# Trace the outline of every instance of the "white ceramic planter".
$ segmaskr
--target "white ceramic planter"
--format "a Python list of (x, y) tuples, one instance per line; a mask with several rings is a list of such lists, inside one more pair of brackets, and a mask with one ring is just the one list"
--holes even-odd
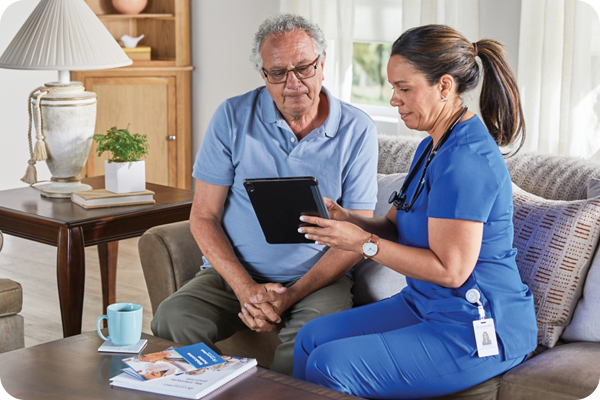
[(116, 193), (125, 193), (142, 191), (146, 189), (145, 174), (145, 161), (129, 162), (121, 163), (105, 161), (105, 186), (106, 190)]

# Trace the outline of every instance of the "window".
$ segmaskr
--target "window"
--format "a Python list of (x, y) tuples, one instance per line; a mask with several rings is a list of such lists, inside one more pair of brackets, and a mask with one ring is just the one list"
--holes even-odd
[(351, 103), (369, 114), (375, 122), (379, 133), (392, 134), (398, 134), (398, 117), (397, 110), (390, 106), (391, 91), (387, 78), (387, 65), (393, 41), (400, 35), (402, 24), (402, 2), (395, 0), (356, 0), (353, 42)]
[(352, 74), (352, 80), (351, 103), (365, 104), (377, 106), (389, 106), (390, 95), (389, 84), (387, 80), (387, 63), (391, 49), (391, 45), (387, 43), (354, 42), (353, 47)]

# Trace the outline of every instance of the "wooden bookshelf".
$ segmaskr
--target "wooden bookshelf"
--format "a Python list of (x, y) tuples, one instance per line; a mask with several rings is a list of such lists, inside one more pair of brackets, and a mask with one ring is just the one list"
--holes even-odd
[[(112, 5), (111, 0), (85, 0), (90, 7), (117, 41), (125, 34), (135, 37), (145, 34), (139, 45), (151, 47), (150, 60), (134, 60), (130, 67), (95, 71), (72, 71), (72, 80), (83, 82), (87, 90), (96, 92), (98, 100), (96, 133), (103, 133), (112, 126), (125, 127), (130, 124), (130, 131), (148, 134), (150, 147), (146, 163), (147, 180), (154, 183), (183, 188), (191, 189), (191, 74), (192, 70), (190, 48), (190, 0), (149, 0), (145, 9), (139, 15), (120, 14)], [(96, 157), (94, 143), (82, 176), (104, 175), (104, 158)]]

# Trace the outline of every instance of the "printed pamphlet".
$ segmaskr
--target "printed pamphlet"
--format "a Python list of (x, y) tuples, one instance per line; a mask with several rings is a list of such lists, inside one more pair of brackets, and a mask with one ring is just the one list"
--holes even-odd
[(249, 371), (254, 370), (257, 363), (255, 359), (241, 358), (226, 356), (222, 356), (226, 361), (226, 363), (198, 369), (194, 371), (185, 372), (179, 375), (172, 375), (159, 379), (142, 381), (133, 377), (129, 374), (123, 373), (111, 379), (111, 386), (131, 389), (178, 397), (192, 399), (199, 399), (208, 395), (238, 377)]

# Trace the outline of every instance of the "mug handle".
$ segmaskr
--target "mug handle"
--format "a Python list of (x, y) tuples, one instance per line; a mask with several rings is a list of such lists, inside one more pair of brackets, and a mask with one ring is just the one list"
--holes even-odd
[(101, 338), (106, 341), (110, 341), (110, 335), (109, 337), (105, 337), (102, 333), (100, 329), (100, 324), (103, 319), (108, 319), (107, 315), (100, 315), (102, 316), (98, 317), (96, 325), (97, 332), (100, 337)]

